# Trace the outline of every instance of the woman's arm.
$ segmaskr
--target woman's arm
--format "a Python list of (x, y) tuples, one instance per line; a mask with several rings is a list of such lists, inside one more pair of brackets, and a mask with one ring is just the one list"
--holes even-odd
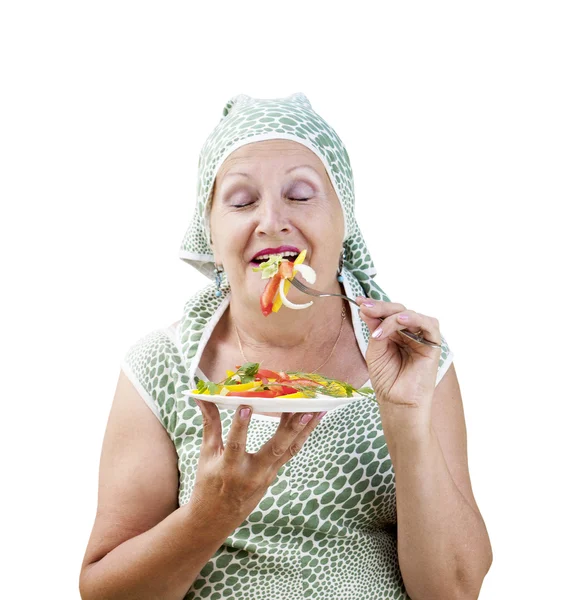
[(178, 485), (177, 454), (166, 432), (125, 375), (121, 372), (104, 439), (100, 466), (97, 514), (82, 566), (79, 583), (82, 600), (143, 600), (147, 598), (181, 600), (204, 566), (239, 523), (215, 519), (216, 508), (210, 510), (193, 496), (189, 503), (179, 508), (177, 499)]
[(431, 426), (427, 428), (409, 418), (411, 407), (399, 407), (395, 410), (385, 405), (381, 407), (382, 424), (395, 471), (397, 511), (399, 564), (407, 592), (415, 600), (469, 600), (477, 598), (484, 578), (492, 563), (492, 551), (486, 528), (474, 498), (468, 473), (466, 431), (460, 391), (453, 363), (435, 390), (433, 402)]

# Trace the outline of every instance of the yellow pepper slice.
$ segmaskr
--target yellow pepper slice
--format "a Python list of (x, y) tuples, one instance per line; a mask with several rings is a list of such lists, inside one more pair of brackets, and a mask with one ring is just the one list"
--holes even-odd
[[(283, 304), (279, 293), (277, 293), (276, 298), (273, 304), (272, 312), (278, 312), (282, 305)], [(298, 256), (294, 262), (294, 264), (302, 264), (306, 256), (307, 251), (305, 248)], [(290, 280), (295, 277), (295, 271), (291, 279), (287, 279), (284, 283), (284, 293), (287, 295), (291, 286)]]
[(277, 396), (276, 399), (283, 398), (303, 398), (308, 397), (301, 392), (297, 392), (290, 394)]
[(241, 384), (237, 384), (222, 386), (228, 389), (226, 390), (233, 391), (251, 391), (259, 387), (262, 383), (261, 381), (257, 382), (254, 381), (249, 383)]
[(335, 394), (340, 397), (347, 397), (346, 389), (341, 385), (335, 381), (334, 381), (329, 385), (329, 389)]
[(226, 370), (227, 377), (232, 377), (235, 373), (235, 372), (228, 370)]

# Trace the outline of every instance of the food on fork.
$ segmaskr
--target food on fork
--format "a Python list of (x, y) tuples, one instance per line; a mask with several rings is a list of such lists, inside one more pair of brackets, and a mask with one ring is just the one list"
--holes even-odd
[(287, 295), (291, 285), (291, 281), (298, 271), (302, 274), (308, 283), (313, 284), (316, 280), (316, 273), (310, 266), (303, 264), (307, 250), (303, 250), (293, 262), (283, 257), (283, 253), (269, 255), (267, 259), (257, 267), (253, 268), (253, 271), (262, 273), (262, 279), (269, 279), (260, 298), (261, 311), (266, 317), (273, 312), (278, 312), (282, 304), (294, 310), (309, 308), (314, 303), (311, 301), (304, 304), (296, 304), (287, 299)]

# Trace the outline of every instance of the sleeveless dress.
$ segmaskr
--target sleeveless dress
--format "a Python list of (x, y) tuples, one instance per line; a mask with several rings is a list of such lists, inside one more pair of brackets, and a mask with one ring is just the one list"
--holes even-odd
[[(280, 469), (277, 477), (253, 512), (235, 529), (205, 566), (184, 599), (291, 600), (310, 598), (318, 600), (359, 600), (408, 599), (398, 564), (394, 472), (382, 428), (378, 407), (374, 399), (364, 398), (328, 412), (307, 439), (300, 452)], [(193, 399), (181, 394), (194, 387), (194, 375), (206, 379), (198, 367), (203, 350), (215, 326), (229, 305), (230, 297), (215, 298), (213, 285), (207, 285), (187, 302), (182, 319), (177, 326), (154, 331), (134, 344), (122, 360), (121, 367), (167, 432), (174, 444), (178, 455), (180, 507), (188, 502), (193, 488), (202, 438), (202, 416)], [(272, 437), (278, 427), (279, 417), (253, 414), (249, 425), (246, 451), (255, 452)], [(369, 329), (352, 306), (350, 314), (361, 354), (365, 355), (369, 337)], [(366, 294), (357, 279), (345, 268), (344, 291), (351, 297)], [(438, 384), (452, 361), (453, 356), (444, 338), (437, 377)], [(233, 410), (220, 410), (224, 442), (232, 424)]]

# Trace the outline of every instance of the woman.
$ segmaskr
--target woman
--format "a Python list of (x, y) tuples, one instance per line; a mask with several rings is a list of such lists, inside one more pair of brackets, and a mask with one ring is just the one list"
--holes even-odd
[[(81, 571), (80, 587), (83, 600), (102, 598), (258, 598), (279, 599), (476, 598), (491, 563), (491, 546), (470, 485), (461, 397), (450, 351), (440, 333), (437, 320), (391, 302), (373, 279), (376, 271), (355, 219), (352, 173), (346, 149), (332, 128), (316, 113), (303, 93), (263, 101), (240, 94), (226, 104), (223, 118), (203, 146), (199, 161), (197, 210), (182, 244), (181, 257), (216, 282), (191, 298), (179, 323), (138, 340), (125, 357), (103, 444), (97, 515)], [(181, 394), (194, 386), (194, 376), (216, 381), (241, 362), (258, 362), (270, 369), (316, 372), (350, 382), (354, 387), (372, 386), (375, 395), (324, 413), (251, 413), (250, 406), (222, 412), (211, 402), (191, 400)], [(256, 255), (304, 250), (317, 275), (317, 289), (356, 297), (361, 311), (337, 297), (321, 298), (305, 310), (283, 309), (265, 318), (258, 302), (265, 283), (254, 270)], [(289, 298), (296, 303), (312, 300), (292, 287)], [(399, 334), (403, 328), (420, 335), (432, 345)]]

